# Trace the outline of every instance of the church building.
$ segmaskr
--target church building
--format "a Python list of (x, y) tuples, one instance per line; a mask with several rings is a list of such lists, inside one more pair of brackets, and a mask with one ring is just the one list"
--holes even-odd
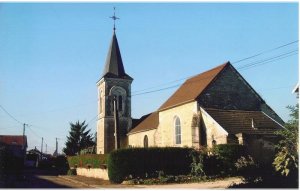
[[(133, 78), (126, 74), (123, 63), (116, 34), (114, 30), (107, 56), (103, 73), (100, 80), (97, 82), (98, 92), (97, 150), (98, 154), (108, 153), (115, 149), (115, 125), (118, 124), (118, 134), (120, 141), (120, 148), (131, 147), (162, 147), (166, 146), (177, 147), (192, 147), (198, 149), (202, 147), (211, 147), (217, 144), (225, 144), (234, 143), (246, 145), (255, 148), (272, 148), (272, 139), (276, 138), (274, 132), (283, 128), (283, 121), (229, 62), (222, 64), (188, 79), (176, 90), (174, 94), (161, 105), (157, 110), (138, 119), (133, 119), (131, 115), (131, 85)], [(114, 114), (116, 109), (118, 117)]]

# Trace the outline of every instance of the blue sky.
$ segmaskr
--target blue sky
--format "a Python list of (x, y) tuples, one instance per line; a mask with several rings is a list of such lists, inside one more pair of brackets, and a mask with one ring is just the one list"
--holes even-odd
[[(36, 146), (40, 149), (41, 137), (44, 137), (48, 153), (54, 151), (55, 137), (59, 137), (59, 151), (64, 146), (65, 138), (68, 134), (70, 122), (86, 120), (94, 133), (96, 131), (97, 99), (96, 83), (101, 76), (112, 34), (113, 22), (109, 18), (113, 13), (113, 6), (116, 6), (116, 15), (121, 18), (116, 24), (116, 31), (126, 72), (133, 77), (132, 94), (159, 89), (176, 85), (183, 82), (182, 78), (200, 73), (228, 61), (234, 62), (267, 50), (298, 40), (298, 3), (108, 3), (0, 3), (0, 104), (21, 123), (27, 123), (33, 125), (26, 129), (30, 149)], [(295, 104), (297, 100), (292, 91), (298, 80), (298, 42), (289, 45), (233, 65), (262, 97), (285, 121), (289, 118), (286, 106)], [(172, 88), (152, 93), (132, 96), (132, 117), (139, 117), (157, 109), (177, 88)], [(22, 126), (0, 109), (0, 134), (22, 134)], [(274, 57), (296, 50), (284, 58), (246, 69), (239, 69), (241, 66)]]

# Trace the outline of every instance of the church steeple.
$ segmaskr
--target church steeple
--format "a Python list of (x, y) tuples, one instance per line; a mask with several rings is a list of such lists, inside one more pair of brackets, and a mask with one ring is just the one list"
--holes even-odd
[(129, 75), (126, 74), (124, 68), (120, 51), (117, 38), (115, 32), (114, 30), (113, 35), (109, 49), (106, 60), (105, 67), (103, 73), (103, 77), (119, 78), (132, 79)]
[[(132, 128), (131, 107), (131, 84), (133, 80), (130, 76), (126, 74), (123, 63), (116, 34), (115, 20), (118, 19), (114, 14), (111, 18), (114, 20), (113, 33), (107, 56), (103, 73), (101, 79), (97, 82), (98, 94), (98, 110), (97, 133), (97, 153), (99, 154), (108, 153), (115, 149), (115, 124), (118, 120), (118, 129), (119, 143), (121, 148), (125, 148), (128, 144), (127, 132)], [(118, 119), (116, 121), (114, 117), (117, 111)]]

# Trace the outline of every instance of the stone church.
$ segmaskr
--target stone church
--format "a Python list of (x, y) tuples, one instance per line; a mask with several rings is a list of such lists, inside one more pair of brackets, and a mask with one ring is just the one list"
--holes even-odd
[(272, 139), (277, 138), (274, 134), (275, 131), (283, 128), (283, 121), (266, 103), (261, 97), (231, 64), (227, 62), (212, 69), (199, 74), (186, 80), (157, 110), (138, 119), (133, 119), (131, 115), (131, 84), (133, 80), (125, 71), (116, 35), (114, 31), (108, 52), (103, 73), (100, 80), (97, 82), (98, 92), (97, 150), (98, 154), (108, 153), (115, 148), (115, 131), (114, 104), (113, 99), (116, 99), (116, 106), (118, 114), (118, 121), (120, 144), (120, 148), (129, 147), (162, 147), (167, 146), (200, 148), (204, 146), (209, 148), (216, 144), (238, 143), (239, 144), (248, 145), (254, 149), (272, 147)]

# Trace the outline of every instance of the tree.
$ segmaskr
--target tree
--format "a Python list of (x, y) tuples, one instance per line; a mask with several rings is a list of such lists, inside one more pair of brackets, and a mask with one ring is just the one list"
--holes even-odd
[(86, 125), (84, 120), (81, 124), (78, 120), (75, 124), (71, 123), (70, 122), (70, 127), (71, 129), (69, 133), (69, 136), (67, 136), (67, 141), (65, 144), (65, 148), (63, 148), (63, 152), (67, 155), (71, 156), (77, 154), (79, 154), (80, 150), (81, 150), (88, 147), (96, 145), (95, 144), (95, 142), (93, 140), (92, 134), (90, 134), (90, 131), (92, 130), (86, 130), (86, 129), (88, 125)]
[(286, 123), (285, 128), (286, 129), (279, 131), (277, 134), (283, 139), (281, 139), (276, 147), (278, 151), (275, 157), (273, 164), (275, 167), (276, 171), (280, 172), (282, 175), (287, 176), (293, 176), (298, 174), (298, 121), (299, 117), (298, 114), (299, 106), (298, 104), (295, 106), (290, 106), (286, 107), (290, 110), (290, 115), (291, 119)]

